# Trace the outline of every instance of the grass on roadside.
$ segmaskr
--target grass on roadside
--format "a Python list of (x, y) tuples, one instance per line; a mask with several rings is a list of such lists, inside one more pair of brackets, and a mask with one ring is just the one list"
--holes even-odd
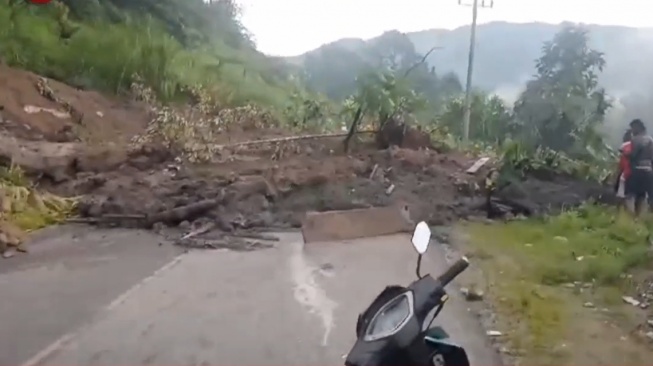
[(530, 362), (546, 360), (552, 363), (565, 362), (565, 352), (556, 352), (555, 346), (572, 336), (569, 326), (571, 318), (576, 316), (583, 303), (569, 291), (560, 291), (564, 284), (577, 284), (591, 286), (598, 298), (594, 301), (610, 305), (620, 301), (620, 296), (630, 288), (629, 278), (625, 274), (637, 268), (644, 268), (651, 265), (649, 244), (647, 239), (649, 231), (646, 226), (611, 209), (588, 205), (574, 211), (566, 212), (558, 216), (488, 225), (471, 223), (466, 226), (473, 255), (479, 262), (490, 285), (497, 312), (505, 319), (511, 330), (508, 339), (511, 347), (529, 355)]

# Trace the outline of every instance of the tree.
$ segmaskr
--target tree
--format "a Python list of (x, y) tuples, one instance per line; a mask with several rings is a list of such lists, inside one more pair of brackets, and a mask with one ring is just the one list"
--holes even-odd
[(536, 74), (533, 80), (529, 81), (524, 92), (520, 96), (514, 107), (515, 115), (522, 126), (522, 137), (534, 145), (541, 145), (554, 150), (580, 154), (603, 145), (596, 128), (602, 123), (606, 112), (610, 105), (604, 90), (598, 86), (598, 76), (605, 66), (604, 54), (588, 46), (588, 33), (586, 29), (576, 26), (566, 26), (542, 47), (542, 55), (536, 62)]
[(378, 71), (366, 74), (357, 78), (358, 88), (357, 93), (348, 100), (346, 105), (349, 110), (355, 110), (348, 134), (344, 142), (345, 150), (347, 152), (349, 142), (359, 125), (366, 115), (371, 115), (377, 122), (378, 131), (381, 131), (385, 123), (390, 119), (399, 115), (410, 114), (423, 107), (425, 100), (416, 92), (412, 89), (410, 84), (405, 77), (397, 77), (394, 72), (388, 71), (382, 72)]
[[(478, 92), (472, 94), (471, 115), (471, 119), (475, 122), (470, 127), (470, 139), (473, 140), (499, 144), (505, 139), (519, 132), (518, 127), (515, 123), (510, 110), (498, 96), (485, 94)], [(445, 105), (443, 111), (438, 117), (438, 124), (445, 127), (448, 131), (458, 138), (462, 137), (462, 126), (461, 121), (463, 116), (464, 106), (464, 99), (460, 97), (450, 99)]]
[(406, 35), (395, 30), (392, 31), (385, 32), (380, 36), (370, 41), (368, 47), (368, 52), (376, 64), (371, 65), (376, 68), (386, 68), (395, 71), (407, 69), (420, 60), (413, 44)]

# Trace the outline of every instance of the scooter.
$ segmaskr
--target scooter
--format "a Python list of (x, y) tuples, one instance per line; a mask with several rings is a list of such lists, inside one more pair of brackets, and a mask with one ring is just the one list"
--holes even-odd
[(386, 287), (358, 318), (356, 326), (357, 341), (347, 356), (344, 366), (470, 366), (466, 351), (461, 347), (450, 341), (448, 334), (439, 326), (431, 327), (433, 320), (439, 315), (445, 303), (449, 298), (444, 288), (470, 265), (466, 257), (460, 259), (438, 277), (434, 278), (428, 274), (423, 277), (420, 273), (422, 257), (428, 248), (432, 232), (424, 221), (416, 225), (411, 241), (418, 254), (416, 273), (418, 279), (407, 287), (395, 285)]

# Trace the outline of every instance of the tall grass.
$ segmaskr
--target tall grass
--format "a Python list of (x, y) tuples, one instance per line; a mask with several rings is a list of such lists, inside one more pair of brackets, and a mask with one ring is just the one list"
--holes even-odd
[[(595, 303), (617, 310), (622, 303), (621, 296), (635, 293), (636, 282), (629, 276), (653, 269), (649, 240), (650, 222), (644, 220), (639, 222), (613, 208), (587, 205), (557, 216), (488, 225), (470, 223), (465, 228), (470, 235), (469, 243), (489, 287), (488, 294), (502, 320), (511, 349), (519, 350), (524, 355), (523, 364), (573, 364), (573, 347), (553, 351), (554, 347), (562, 343), (571, 345), (578, 341), (577, 329), (591, 323), (586, 319), (597, 314), (584, 307), (584, 302)], [(591, 320), (603, 322), (602, 318)]]

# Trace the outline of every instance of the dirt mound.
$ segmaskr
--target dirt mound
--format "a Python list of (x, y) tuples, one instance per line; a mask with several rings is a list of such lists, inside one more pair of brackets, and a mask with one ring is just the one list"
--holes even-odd
[[(306, 213), (312, 211), (348, 210), (398, 204), (409, 208), (413, 220), (424, 220), (433, 225), (443, 225), (459, 219), (485, 214), (483, 190), (484, 173), (470, 174), (465, 172), (476, 159), (454, 154), (441, 154), (433, 150), (393, 148), (382, 150), (364, 148), (347, 156), (333, 149), (340, 141), (299, 141), (284, 147), (277, 145), (254, 146), (221, 154), (222, 162), (199, 165), (188, 165), (174, 159), (169, 150), (146, 146), (129, 154), (113, 155), (109, 152), (93, 156), (85, 152), (80, 144), (56, 144), (78, 150), (73, 161), (62, 160), (61, 169), (70, 179), (63, 179), (49, 187), (57, 193), (65, 195), (85, 195), (79, 207), (82, 216), (114, 225), (151, 227), (158, 223), (174, 226), (199, 219), (214, 222), (224, 231), (255, 228), (281, 228), (300, 227)], [(527, 207), (522, 213), (531, 214), (542, 213), (582, 203), (600, 187), (571, 180), (542, 181), (532, 178), (501, 190), (496, 194), (507, 207)]]
[(123, 145), (111, 143), (95, 146), (78, 142), (68, 142), (62, 143), (24, 140), (0, 135), (0, 165), (8, 166), (13, 163), (21, 167), (27, 174), (40, 180), (45, 179), (56, 184), (64, 181), (77, 179), (80, 173), (95, 173), (112, 171), (126, 164), (143, 168), (148, 168), (172, 158), (168, 150), (149, 146), (145, 146), (133, 151), (127, 151)]
[[(128, 155), (114, 170), (77, 172), (76, 178), (55, 186), (57, 193), (86, 195), (79, 208), (82, 216), (111, 222), (116, 225), (153, 225), (158, 222), (174, 225), (200, 218), (218, 222), (222, 230), (263, 227), (287, 228), (300, 226), (306, 212), (357, 209), (397, 204), (408, 206), (413, 220), (424, 220), (434, 225), (441, 225), (472, 216), (485, 215), (487, 208), (482, 187), (485, 176), (484, 170), (472, 175), (465, 172), (477, 159), (452, 153), (443, 154), (427, 149), (412, 150), (394, 147), (384, 150), (361, 146), (349, 155), (338, 151), (340, 140), (322, 139), (271, 144), (263, 143), (220, 153), (221, 162), (193, 166), (173, 161), (169, 151), (147, 147)], [(520, 213), (529, 214), (544, 213), (579, 204), (601, 192), (602, 187), (561, 177), (548, 181), (532, 178), (503, 188), (493, 196), (508, 208), (525, 207)]]
[(0, 65), (0, 128), (6, 133), (23, 139), (62, 142), (72, 141), (79, 137), (93, 142), (116, 141), (118, 137), (125, 136), (129, 137), (143, 130), (149, 119), (146, 108), (136, 103), (124, 101), (109, 97), (93, 91), (79, 90), (56, 81), (44, 78), (29, 72)]
[(398, 117), (394, 117), (387, 121), (377, 135), (377, 146), (381, 149), (385, 149), (394, 146), (415, 150), (423, 148), (434, 149), (429, 135), (426, 131), (422, 130), (420, 126), (412, 126), (406, 123)]
[[(458, 189), (457, 184), (462, 179), (477, 179), (463, 172), (474, 161), (466, 158), (446, 156), (427, 150), (419, 151), (395, 148), (380, 151), (364, 149), (351, 155), (339, 154), (328, 148), (330, 143), (323, 141), (319, 150), (314, 142), (298, 143), (281, 160), (269, 160), (278, 148), (254, 149), (250, 155), (237, 154), (240, 159), (225, 163), (195, 167), (166, 163), (157, 165), (147, 164), (145, 169), (136, 166), (132, 157), (117, 170), (96, 174), (85, 174), (56, 188), (63, 193), (82, 193), (87, 195), (80, 206), (80, 214), (92, 218), (108, 217), (116, 225), (128, 225), (135, 222), (151, 225), (157, 221), (153, 217), (164, 217), (168, 226), (199, 218), (216, 221), (223, 230), (258, 227), (299, 227), (306, 212), (314, 211), (344, 210), (395, 204), (399, 202), (410, 207), (411, 217), (418, 220), (424, 219), (435, 224), (442, 224), (470, 214), (473, 208), (470, 192)], [(193, 204), (215, 200), (199, 212), (188, 210)]]
[(487, 216), (492, 217), (502, 216), (506, 214), (539, 215), (559, 212), (567, 208), (576, 207), (590, 200), (605, 204), (615, 204), (615, 196), (610, 187), (602, 185), (597, 182), (582, 180), (576, 178), (552, 174), (534, 174), (523, 179), (510, 181), (492, 194)]
[(150, 119), (150, 112), (146, 105), (103, 95), (98, 92), (79, 90), (64, 84), (21, 70), (0, 65), (0, 150), (0, 164), (7, 165), (13, 162), (19, 165), (32, 176), (48, 179), (56, 183), (76, 178), (78, 173), (91, 172), (95, 173), (113, 170), (130, 161), (142, 162), (142, 152), (128, 153), (127, 142), (135, 135), (143, 132)]

